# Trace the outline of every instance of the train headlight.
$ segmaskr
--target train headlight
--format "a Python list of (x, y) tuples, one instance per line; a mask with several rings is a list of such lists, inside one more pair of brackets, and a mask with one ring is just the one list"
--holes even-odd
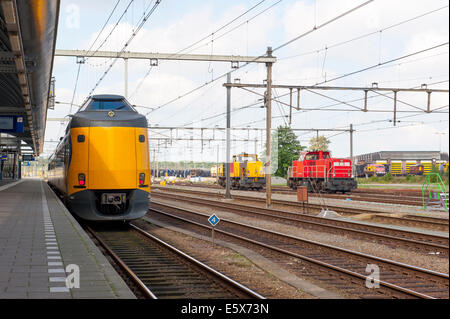
[(140, 173), (139, 176), (139, 183), (140, 185), (144, 185), (145, 181), (145, 173)]
[(78, 182), (80, 186), (85, 186), (85, 174), (81, 174), (83, 173), (79, 174), (78, 175)]

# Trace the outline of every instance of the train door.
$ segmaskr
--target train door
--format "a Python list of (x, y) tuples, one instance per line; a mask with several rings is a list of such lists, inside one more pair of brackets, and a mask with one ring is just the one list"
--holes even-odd
[(310, 178), (315, 178), (317, 174), (317, 170), (316, 166), (318, 158), (318, 155), (316, 154), (308, 154), (305, 156), (304, 167), (305, 177)]

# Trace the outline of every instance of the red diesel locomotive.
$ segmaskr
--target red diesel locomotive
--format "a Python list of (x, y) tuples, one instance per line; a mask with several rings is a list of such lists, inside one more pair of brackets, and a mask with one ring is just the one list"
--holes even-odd
[(292, 166), (288, 168), (287, 179), (287, 183), (290, 188), (295, 189), (300, 186), (307, 186), (309, 192), (322, 192), (333, 193), (340, 192), (344, 193), (352, 190), (357, 187), (357, 183), (352, 174), (352, 165), (350, 159), (331, 158), (330, 153), (325, 151), (310, 151), (308, 152), (301, 152), (298, 160), (293, 161)]

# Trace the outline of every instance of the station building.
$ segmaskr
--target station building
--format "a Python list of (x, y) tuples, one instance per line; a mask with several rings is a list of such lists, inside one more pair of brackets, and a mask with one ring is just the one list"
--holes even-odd
[(387, 164), (389, 168), (389, 172), (394, 175), (404, 175), (408, 174), (412, 165), (421, 164), (424, 166), (424, 173), (426, 174), (430, 172), (432, 168), (432, 165), (439, 165), (448, 162), (448, 154), (437, 151), (381, 151), (359, 155), (355, 157), (355, 165), (372, 163), (383, 164)]

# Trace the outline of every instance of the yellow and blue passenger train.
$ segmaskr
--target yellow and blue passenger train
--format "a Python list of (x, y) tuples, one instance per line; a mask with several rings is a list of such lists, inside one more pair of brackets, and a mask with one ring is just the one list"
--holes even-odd
[(67, 127), (65, 136), (60, 141), (55, 152), (50, 158), (48, 174), (48, 181), (64, 198), (65, 203), (72, 212), (82, 219), (96, 221), (131, 220), (140, 218), (145, 215), (149, 208), (150, 186), (150, 165), (148, 141), (147, 119), (133, 108), (123, 96), (115, 95), (94, 95), (85, 102), (77, 113), (73, 115)]

